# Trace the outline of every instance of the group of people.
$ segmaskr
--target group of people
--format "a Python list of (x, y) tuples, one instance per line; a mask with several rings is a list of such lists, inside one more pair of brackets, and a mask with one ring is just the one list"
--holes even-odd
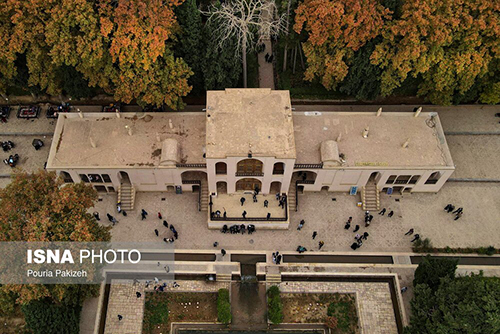
[[(350, 246), (352, 250), (356, 250), (362, 246), (363, 244), (363, 240), (367, 240), (369, 233), (365, 231), (364, 233), (356, 233), (360, 230), (360, 225), (355, 225), (355, 227), (352, 232), (357, 234), (354, 237), (355, 241)], [(372, 216), (368, 210), (367, 212), (366, 210), (364, 219), (365, 221), (365, 227), (368, 227), (373, 218), (373, 214)], [(352, 217), (349, 217), (346, 223), (345, 224), (344, 229), (349, 230), (351, 226), (352, 221)]]
[(4, 164), (5, 164), (13, 168), (16, 167), (17, 164), (19, 160), (19, 155), (17, 154), (13, 154), (15, 155), (10, 155), (8, 159), (5, 159), (3, 160)]
[[(410, 241), (413, 242), (414, 242), (420, 239), (420, 235), (419, 234), (415, 234), (412, 240)], [(411, 235), (409, 236), (413, 235), (414, 231), (414, 229), (412, 228), (410, 229), (409, 230), (409, 231), (404, 234), (407, 235)]]
[[(163, 238), (163, 241), (167, 243), (172, 243), (176, 240), (178, 239), (179, 235), (173, 224), (169, 225), (167, 221), (163, 219), (161, 212), (157, 212), (159, 213), (157, 215), (158, 219), (163, 220), (163, 226), (171, 231), (172, 235), (171, 237), (167, 238)], [(160, 232), (158, 229), (154, 229), (154, 232), (157, 238), (160, 236)], [(143, 210), (142, 210), (142, 211), (146, 212)], [(146, 214), (147, 216), (147, 211)]]
[(7, 141), (1, 142), (1, 145), (4, 152), (7, 152), (14, 148), (15, 146), (13, 142), (9, 140), (10, 141)]
[(282, 255), (278, 253), (280, 252), (278, 251), (272, 253), (272, 259), (273, 263), (278, 265), (280, 264), (282, 259)]
[(454, 220), (458, 220), (463, 214), (463, 208), (461, 207), (455, 210), (455, 206), (451, 204), (447, 204), (444, 209), (447, 213), (451, 213), (455, 214), (455, 216)]
[(273, 61), (274, 56), (273, 54), (269, 55), (269, 53), (266, 53), (265, 57), (265, 61), (268, 63), (272, 63)]
[(222, 233), (239, 234), (239, 233), (244, 234), (247, 230), (249, 235), (256, 231), (254, 224), (249, 224), (247, 227), (244, 223), (240, 225), (231, 225), (229, 228), (228, 225), (224, 225), (222, 229), (221, 230)]

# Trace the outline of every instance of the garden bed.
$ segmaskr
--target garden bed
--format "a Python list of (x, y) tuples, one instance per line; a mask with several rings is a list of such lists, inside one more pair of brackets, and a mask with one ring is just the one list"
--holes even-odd
[(283, 323), (314, 323), (325, 324), (327, 320), (329, 311), (338, 321), (338, 327), (331, 333), (343, 333), (356, 334), (360, 333), (356, 309), (355, 294), (342, 294), (336, 293), (332, 294), (324, 293), (281, 293), (281, 299), (283, 306)]
[(143, 324), (143, 333), (149, 333), (156, 334), (169, 332), (171, 322), (217, 322), (217, 293), (211, 293), (181, 292), (177, 293), (173, 292), (148, 292), (146, 295), (146, 301)]

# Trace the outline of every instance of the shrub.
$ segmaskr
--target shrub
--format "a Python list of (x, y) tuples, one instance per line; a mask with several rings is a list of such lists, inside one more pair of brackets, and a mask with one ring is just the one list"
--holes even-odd
[(283, 308), (280, 295), (280, 291), (277, 286), (273, 286), (268, 289), (267, 293), (268, 311), (268, 319), (274, 324), (280, 324), (283, 320), (284, 317), (282, 308)]
[(328, 316), (330, 317), (327, 317), (325, 324), (328, 328), (332, 329), (336, 329), (338, 325), (338, 321), (336, 317), (332, 316)]
[(232, 320), (231, 309), (229, 293), (228, 289), (219, 289), (218, 294), (217, 301), (217, 305), (218, 321), (225, 324), (229, 324)]
[(22, 311), (24, 314), (27, 328), (31, 334), (36, 334), (56, 333), (65, 334), (78, 334), (79, 332), (81, 306), (75, 305), (55, 304), (48, 300), (42, 300), (38, 301), (34, 301), (21, 307)]
[(414, 274), (414, 278), (413, 285), (416, 286), (419, 284), (427, 284), (434, 292), (438, 287), (442, 278), (447, 277), (453, 279), (455, 276), (455, 272), (458, 264), (458, 260), (454, 259), (434, 259), (429, 256), (424, 257), (422, 262), (418, 266)]
[(337, 322), (337, 326), (334, 328), (338, 328), (344, 331), (348, 331), (351, 323), (351, 319), (350, 315), (351, 311), (350, 308), (350, 303), (341, 301), (343, 302), (334, 302), (329, 304), (327, 311), (327, 316), (335, 318)]
[(169, 315), (168, 314), (168, 301), (164, 299), (164, 294), (158, 294), (148, 293), (146, 297), (145, 309), (143, 322), (145, 326), (143, 327), (150, 333), (154, 327), (160, 324), (167, 323)]
[(432, 252), (433, 250), (432, 244), (430, 239), (429, 238), (422, 239), (420, 239), (416, 240), (412, 248), (413, 251), (417, 253), (422, 253)]
[(495, 247), (491, 246), (487, 247), (480, 247), (477, 251), (478, 254), (487, 255), (492, 255), (496, 253), (496, 251)]

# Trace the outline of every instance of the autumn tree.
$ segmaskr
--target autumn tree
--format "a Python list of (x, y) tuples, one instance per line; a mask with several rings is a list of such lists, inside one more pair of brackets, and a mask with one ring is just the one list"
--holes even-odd
[[(42, 171), (31, 175), (17, 170), (12, 176), (12, 182), (5, 188), (0, 190), (0, 241), (25, 241), (29, 242), (40, 241), (53, 242), (58, 241), (89, 242), (110, 241), (110, 236), (109, 228), (100, 225), (88, 211), (93, 206), (97, 199), (97, 194), (92, 187), (83, 183), (63, 185), (63, 181), (52, 172)], [(26, 304), (35, 300), (50, 300), (57, 303), (63, 302), (76, 304), (78, 300), (82, 302), (86, 296), (94, 295), (98, 291), (94, 286), (88, 285), (82, 286), (63, 284), (43, 285), (28, 284), (24, 285), (2, 285), (1, 289), (3, 293), (14, 293), (17, 297), (17, 303)]]
[(294, 28), (297, 33), (304, 31), (308, 34), (307, 41), (302, 45), (304, 53), (307, 59), (307, 68), (305, 72), (305, 80), (312, 81), (317, 77), (326, 89), (335, 89), (339, 83), (346, 77), (355, 52), (381, 32), (385, 20), (389, 19), (390, 10), (381, 5), (379, 1), (375, 0), (305, 0), (297, 7)]
[(371, 57), (374, 63), (383, 68), (381, 83), (382, 95), (389, 95), (410, 75), (414, 77), (421, 76), (423, 80), (419, 88), (419, 95), (427, 97), (432, 103), (443, 104), (450, 104), (454, 95), (467, 93), (477, 81), (482, 86), (480, 99), (484, 102), (493, 103), (500, 103), (500, 93), (499, 68), (500, 48), (498, 43), (500, 39), (499, 2), (485, 0), (445, 0), (441, 1), (425, 0), (405, 1), (402, 7), (401, 19), (395, 20), (384, 29), (383, 40), (376, 48)]

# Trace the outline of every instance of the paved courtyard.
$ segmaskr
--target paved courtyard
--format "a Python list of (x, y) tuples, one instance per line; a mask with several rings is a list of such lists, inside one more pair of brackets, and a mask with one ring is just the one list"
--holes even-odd
[[(253, 202), (253, 194), (233, 194), (227, 195), (221, 195), (212, 199), (213, 203), (213, 212), (220, 210), (222, 215), (225, 209), (228, 217), (242, 217), (242, 212), (247, 211), (247, 217), (255, 217), (262, 218), (266, 217), (269, 212), (273, 218), (284, 218), (286, 214), (284, 209), (279, 206), (279, 203), (276, 199), (275, 195), (271, 194), (267, 195), (263, 195), (259, 194), (257, 197), (257, 202)], [(243, 207), (240, 202), (241, 198), (246, 198)], [(264, 207), (264, 201), (268, 200), (268, 208)]]
[[(170, 237), (171, 231), (162, 227), (162, 222), (156, 216), (159, 211), (169, 223), (174, 225), (180, 236), (174, 245), (178, 249), (211, 249), (215, 241), (219, 242), (219, 246), (226, 249), (265, 250), (294, 250), (299, 244), (310, 250), (318, 250), (318, 243), (321, 239), (325, 244), (322, 251), (351, 251), (350, 246), (354, 239), (353, 226), (360, 224), (359, 234), (367, 231), (370, 235), (363, 245), (360, 251), (367, 252), (396, 251), (405, 252), (411, 251), (411, 237), (403, 235), (412, 227), (423, 237), (430, 237), (435, 247), (476, 247), (492, 245), (500, 248), (500, 233), (497, 228), (500, 209), (499, 184), (447, 183), (438, 194), (406, 194), (402, 196), (381, 196), (382, 206), (395, 212), (393, 217), (380, 216), (376, 213), (371, 225), (365, 229), (363, 221), (364, 213), (356, 204), (360, 197), (341, 193), (307, 193), (299, 196), (299, 211), (290, 213), (290, 228), (286, 230), (261, 230), (251, 235), (241, 235), (223, 234), (216, 230), (209, 230), (207, 226), (207, 213), (197, 211), (197, 193), (186, 193), (179, 195), (172, 193), (138, 193), (135, 211), (124, 217), (116, 213), (115, 196), (106, 194), (101, 201), (97, 203), (96, 209), (104, 219), (100, 220), (107, 225), (106, 212), (115, 215), (120, 222), (112, 230), (113, 241), (159, 241), (154, 232), (155, 228), (160, 230), (160, 238)], [(464, 207), (464, 214), (460, 220), (454, 221), (453, 216), (444, 212), (443, 207), (449, 203)], [(353, 216), (353, 224), (350, 230), (344, 230), (344, 224), (349, 216)], [(143, 208), (149, 212), (148, 219), (141, 221), (139, 211)], [(296, 229), (300, 219), (305, 219), (306, 223), (301, 232)], [(317, 231), (318, 235), (315, 240), (311, 239), (313, 231)]]

